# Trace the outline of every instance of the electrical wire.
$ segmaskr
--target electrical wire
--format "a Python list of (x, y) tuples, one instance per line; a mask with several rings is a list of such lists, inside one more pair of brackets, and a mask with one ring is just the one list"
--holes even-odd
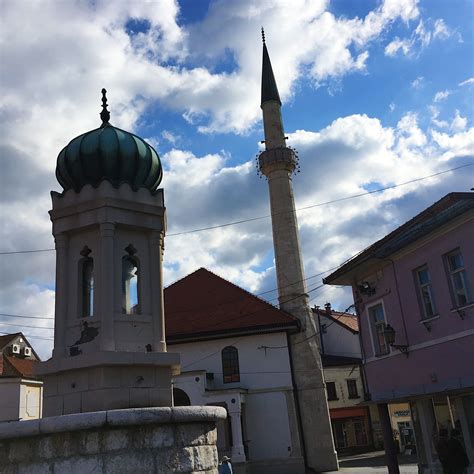
[(0, 321), (0, 324), (8, 326), (13, 326), (22, 328), (26, 328), (43, 329), (54, 330), (54, 327), (43, 327), (27, 325), (23, 325), (15, 324), (7, 322)]
[[(34, 338), (44, 340), (52, 341), (54, 340), (53, 338), (49, 338), (40, 336), (31, 335), (22, 333), (25, 337), (30, 338)], [(13, 333), (1, 332), (0, 333), (0, 334), (5, 335), (10, 335)]]
[(19, 318), (32, 319), (43, 319), (52, 320), (55, 318), (53, 317), (42, 317), (19, 315), (10, 314), (0, 313), (0, 316), (5, 317)]
[[(460, 166), (440, 171), (436, 173), (407, 181), (366, 192), (339, 198), (324, 202), (303, 207), (290, 211), (284, 211), (283, 214), (290, 212), (296, 212), (310, 209), (336, 203), (351, 199), (373, 194), (387, 190), (392, 189), (428, 179), (450, 172), (465, 168), (474, 165), (474, 161)], [(244, 219), (216, 225), (168, 234), (167, 237), (172, 237), (222, 228), (240, 224), (269, 218), (278, 214), (274, 213), (247, 219)], [(54, 251), (54, 248), (48, 248), (46, 249), (40, 249), (16, 251), (8, 251), (0, 252), (0, 255), (7, 255)]]

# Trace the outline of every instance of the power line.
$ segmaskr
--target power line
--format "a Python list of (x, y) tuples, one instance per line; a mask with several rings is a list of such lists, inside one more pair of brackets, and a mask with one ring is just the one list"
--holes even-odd
[[(335, 269), (343, 264), (337, 266), (318, 273), (292, 283), (253, 295), (257, 297), (265, 294), (274, 292), (301, 282), (309, 280), (315, 278)], [(167, 314), (177, 314), (190, 312), (194, 312), (197, 310), (201, 310), (215, 308), (216, 306), (220, 306), (232, 303), (240, 300), (242, 298), (235, 298), (230, 300), (207, 306), (207, 307), (194, 308), (187, 310), (183, 310), (171, 311)], [(54, 317), (47, 317), (19, 315), (13, 314), (0, 313), (0, 316), (5, 317), (19, 318), (28, 319), (39, 319), (54, 320)], [(268, 303), (277, 299), (278, 299), (278, 296), (263, 301)], [(320, 285), (319, 287), (308, 291), (310, 292), (315, 291), (325, 285)]]
[(52, 320), (55, 318), (53, 317), (42, 317), (19, 315), (10, 314), (0, 313), (0, 316), (5, 317), (19, 318), (32, 319), (45, 319)]
[(21, 254), (33, 253), (46, 252), (54, 251), (56, 249), (52, 248), (47, 248), (49, 249), (40, 249), (32, 250), (14, 251), (4, 252), (0, 252), (0, 255), (4, 255)]
[(169, 234), (168, 237), (189, 234), (224, 227), (241, 224), (242, 223), (251, 222), (268, 218), (273, 215), (284, 214), (291, 212), (296, 212), (314, 208), (347, 200), (384, 191), (389, 189), (393, 189), (402, 186), (434, 177), (463, 168), (474, 165), (474, 162), (445, 170), (429, 175), (404, 182), (365, 192), (328, 201), (307, 206), (299, 208), (294, 211), (284, 211), (280, 213), (269, 214), (262, 216), (212, 226)]
[(13, 326), (22, 328), (26, 328), (43, 329), (54, 330), (54, 328), (52, 327), (43, 327), (27, 325), (23, 325), (15, 324), (7, 322), (0, 321), (0, 324), (8, 326)]
[[(472, 162), (425, 176), (404, 182), (365, 192), (340, 198), (299, 208), (294, 211), (284, 211), (283, 214), (290, 212), (297, 212), (340, 202), (351, 199), (373, 194), (418, 182), (444, 174), (474, 165), (474, 162)], [(259, 216), (252, 218), (239, 220), (217, 225), (168, 234), (167, 237), (171, 237), (206, 231), (240, 224), (265, 219), (272, 217), (272, 214), (266, 214), (268, 215)], [(7, 255), (33, 253), (54, 251), (54, 248), (49, 248), (45, 249), (41, 249), (17, 251), (10, 251), (0, 252), (0, 255)], [(273, 215), (277, 215), (281, 213), (274, 213)]]
[[(54, 340), (53, 338), (49, 338), (40, 336), (36, 336), (27, 334), (24, 334), (24, 336), (30, 338), (34, 338), (44, 340), (52, 341)], [(11, 333), (4, 332), (0, 332), (0, 334), (5, 335), (11, 335)]]

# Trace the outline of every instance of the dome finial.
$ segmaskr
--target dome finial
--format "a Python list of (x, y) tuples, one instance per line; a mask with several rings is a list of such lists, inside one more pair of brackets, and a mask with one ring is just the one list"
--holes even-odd
[(265, 43), (265, 34), (263, 26), (261, 27), (262, 41), (264, 45)]
[(106, 92), (107, 92), (105, 88), (103, 88), (101, 92), (102, 92), (102, 110), (100, 114), (100, 116), (102, 120), (102, 126), (104, 126), (108, 124), (110, 119), (110, 113), (107, 109), (108, 104), (107, 103)]

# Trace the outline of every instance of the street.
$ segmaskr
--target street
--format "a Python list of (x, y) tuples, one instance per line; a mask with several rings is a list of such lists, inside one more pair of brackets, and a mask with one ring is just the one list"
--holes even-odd
[[(368, 453), (339, 457), (339, 463), (340, 467), (339, 471), (332, 471), (332, 473), (359, 474), (363, 473), (378, 474), (387, 474), (388, 472), (385, 461), (385, 456), (384, 451), (374, 451)], [(417, 459), (415, 455), (399, 455), (400, 474), (413, 474), (418, 473)]]

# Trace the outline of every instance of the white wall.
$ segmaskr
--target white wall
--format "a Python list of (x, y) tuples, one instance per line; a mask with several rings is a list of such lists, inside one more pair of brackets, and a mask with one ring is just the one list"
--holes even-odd
[(19, 419), (20, 405), (20, 378), (0, 378), (0, 421), (6, 421), (17, 420)]
[(249, 459), (256, 461), (266, 459), (290, 457), (292, 448), (289, 426), (287, 402), (285, 392), (279, 392), (254, 393), (246, 396), (245, 413), (246, 413), (245, 420), (248, 439), (247, 441), (249, 454)]
[[(356, 357), (361, 358), (361, 352), (359, 340), (359, 334), (355, 334), (348, 329), (328, 318), (322, 315), (320, 317), (321, 325), (325, 324), (326, 328), (322, 335), (323, 341), (324, 354), (331, 355), (335, 355), (349, 357)], [(316, 324), (317, 322), (317, 315), (316, 317)]]
[(23, 380), (21, 384), (20, 391), (19, 413), (20, 419), (24, 419), (24, 420), (40, 418), (42, 415), (42, 382), (26, 381)]
[[(289, 413), (294, 413), (292, 394), (292, 383), (286, 335), (283, 331), (279, 333), (264, 334), (181, 344), (169, 344), (168, 351), (181, 353), (182, 375), (174, 377), (174, 387), (184, 390), (189, 397), (192, 404), (206, 404), (220, 402), (226, 403), (230, 413), (242, 407), (246, 437), (245, 441), (248, 446), (249, 460), (253, 461), (289, 458), (298, 447), (292, 446)], [(231, 345), (238, 349), (240, 374), (240, 383), (223, 383), (221, 351), (225, 347)], [(214, 374), (214, 381), (206, 381), (206, 372)]]
[[(240, 387), (248, 389), (264, 389), (280, 387), (291, 387), (292, 385), (287, 346), (286, 333), (277, 333), (245, 336), (182, 344), (168, 344), (168, 351), (181, 353), (181, 370), (184, 372), (188, 371), (203, 370), (214, 373), (214, 380), (211, 388), (218, 389)], [(223, 384), (221, 350), (227, 346), (233, 346), (238, 349), (240, 374), (240, 382)], [(282, 349), (263, 349), (262, 346), (277, 347), (285, 347)]]

